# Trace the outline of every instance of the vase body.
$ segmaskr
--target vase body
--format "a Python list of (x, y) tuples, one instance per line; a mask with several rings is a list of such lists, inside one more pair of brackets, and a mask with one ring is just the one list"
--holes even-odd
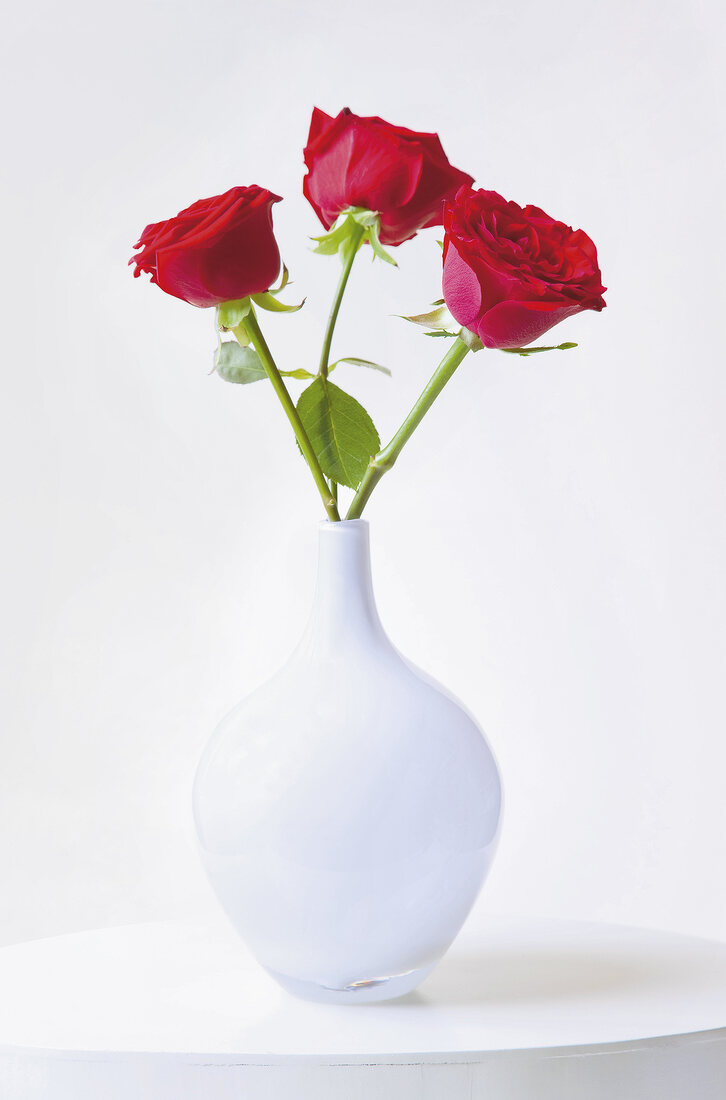
[(204, 868), (224, 909), (261, 964), (290, 992), (313, 1000), (353, 1003), (388, 999), (409, 992), (428, 974), (456, 936), (478, 893), (493, 856), (500, 814), (501, 790), (496, 764), (482, 733), (461, 705), (400, 655), (387, 638), (376, 611), (371, 582), (367, 522), (321, 523), (316, 596), (308, 628), (291, 658), (275, 677), (236, 707), (220, 724), (204, 752), (195, 780), (194, 809)]

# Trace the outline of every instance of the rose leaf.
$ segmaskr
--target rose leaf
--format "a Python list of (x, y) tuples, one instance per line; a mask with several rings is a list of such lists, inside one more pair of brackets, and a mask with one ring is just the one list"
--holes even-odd
[(268, 377), (256, 351), (250, 346), (241, 347), (236, 341), (227, 341), (219, 344), (214, 357), (214, 366), (218, 375), (226, 382), (241, 384), (250, 384)]
[(369, 415), (358, 401), (325, 378), (319, 377), (301, 394), (297, 404), (297, 409), (324, 474), (335, 481), (352, 489), (357, 488), (364, 474), (370, 459), (380, 448), (379, 435)]

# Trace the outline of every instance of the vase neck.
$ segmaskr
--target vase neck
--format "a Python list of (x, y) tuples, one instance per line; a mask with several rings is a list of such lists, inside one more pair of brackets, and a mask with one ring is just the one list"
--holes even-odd
[(308, 626), (307, 639), (326, 646), (336, 647), (370, 640), (372, 636), (384, 638), (374, 599), (371, 574), (368, 522), (361, 520), (320, 523), (317, 582), (312, 612)]

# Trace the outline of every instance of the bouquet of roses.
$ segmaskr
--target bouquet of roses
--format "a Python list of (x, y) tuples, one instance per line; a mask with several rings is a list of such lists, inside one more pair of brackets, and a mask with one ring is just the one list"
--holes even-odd
[[(201, 308), (215, 307), (219, 337), (215, 360), (216, 373), (226, 381), (243, 385), (268, 378), (283, 407), (331, 521), (341, 520), (338, 485), (354, 491), (344, 518), (358, 519), (379, 479), (392, 467), (408, 439), (467, 354), (485, 348), (523, 355), (576, 347), (572, 342), (546, 347), (530, 346), (561, 320), (585, 310), (601, 311), (605, 305), (595, 245), (583, 230), (574, 230), (533, 205), (522, 207), (492, 191), (472, 188), (473, 177), (450, 165), (437, 135), (400, 128), (375, 117), (358, 117), (346, 108), (334, 119), (315, 108), (304, 153), (307, 170), (302, 189), (327, 232), (317, 239), (316, 253), (338, 256), (342, 264), (316, 369), (280, 370), (263, 334), (257, 311), (293, 312), (302, 307), (280, 301), (289, 278), (273, 232), (272, 207), (281, 197), (259, 186), (236, 186), (220, 196), (198, 201), (169, 220), (146, 226), (136, 247), (134, 275), (146, 272), (162, 290)], [(408, 318), (433, 336), (450, 340), (446, 354), (393, 438), (383, 448), (371, 417), (357, 400), (329, 379), (334, 367), (344, 361), (381, 370), (380, 366), (363, 359), (331, 360), (331, 346), (339, 310), (355, 257), (366, 245), (379, 260), (396, 264), (391, 252), (426, 227), (443, 226), (443, 296), (429, 312)], [(285, 378), (304, 380), (306, 384), (296, 403), (291, 396)]]

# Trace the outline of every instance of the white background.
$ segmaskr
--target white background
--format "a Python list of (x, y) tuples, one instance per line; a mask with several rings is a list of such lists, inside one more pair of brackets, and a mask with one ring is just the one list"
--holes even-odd
[[(369, 507), (376, 587), (382, 618), (398, 647), (461, 697), (486, 728), (506, 778), (507, 808), (501, 848), (478, 910), (604, 919), (726, 937), (725, 717), (726, 562), (725, 467), (723, 90), (720, 3), (643, 0), (607, 3), (459, 0), (440, 4), (368, 0), (356, 17), (331, 1), (55, 3), (20, 4), (4, 18), (2, 49), (5, 177), (2, 222), (2, 619), (0, 765), (0, 939), (5, 942), (86, 927), (217, 911), (196, 858), (189, 808), (191, 777), (204, 742), (220, 717), (283, 662), (304, 623), (312, 592), (318, 498), (269, 386), (231, 387), (210, 376), (213, 318), (133, 278), (125, 263), (142, 226), (236, 184), (260, 183), (286, 197), (275, 209), (276, 230), (305, 310), (267, 323), (269, 338), (284, 367), (313, 364), (337, 272), (337, 261), (311, 255), (308, 238), (319, 226), (301, 194), (302, 152), (313, 103), (334, 114), (343, 107), (440, 134), (451, 160), (486, 186), (585, 229), (598, 244), (609, 308), (565, 322), (555, 334), (580, 348), (524, 361), (489, 351), (468, 358)], [(442, 347), (392, 315), (419, 311), (440, 294), (440, 255), (434, 229), (398, 250), (399, 270), (358, 260), (333, 350), (380, 360), (394, 369), (393, 381), (343, 366), (335, 378), (368, 405), (384, 438), (390, 436), (434, 366)]]

